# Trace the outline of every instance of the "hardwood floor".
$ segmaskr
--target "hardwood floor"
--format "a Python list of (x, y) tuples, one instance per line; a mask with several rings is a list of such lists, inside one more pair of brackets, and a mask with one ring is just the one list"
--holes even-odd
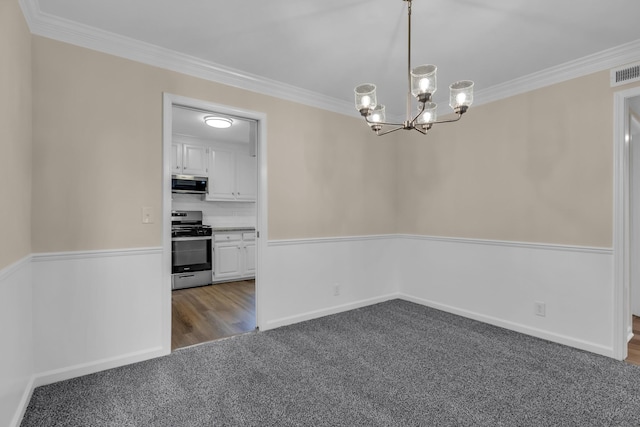
[(629, 341), (628, 346), (628, 356), (626, 360), (628, 362), (636, 365), (640, 365), (640, 317), (633, 316), (633, 322), (632, 326), (634, 337)]
[(256, 326), (255, 315), (255, 280), (247, 280), (172, 291), (172, 350), (183, 347), (214, 340), (254, 330)]

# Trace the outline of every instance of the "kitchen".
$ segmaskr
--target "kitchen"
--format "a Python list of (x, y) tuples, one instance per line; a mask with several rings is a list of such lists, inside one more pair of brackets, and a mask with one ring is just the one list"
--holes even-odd
[(172, 349), (183, 347), (254, 330), (256, 326), (255, 317), (256, 224), (257, 173), (256, 151), (257, 137), (257, 121), (217, 114), (188, 107), (172, 106), (172, 180), (171, 221), (172, 251)]

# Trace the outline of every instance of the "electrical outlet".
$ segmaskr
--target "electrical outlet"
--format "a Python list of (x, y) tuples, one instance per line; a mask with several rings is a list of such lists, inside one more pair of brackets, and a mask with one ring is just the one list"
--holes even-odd
[(145, 224), (152, 224), (155, 222), (155, 218), (154, 212), (152, 207), (143, 207), (142, 210), (142, 223)]
[(535, 315), (542, 317), (546, 317), (546, 304), (543, 302), (538, 301), (534, 302), (534, 311)]
[(340, 284), (335, 283), (333, 287), (334, 296), (339, 296), (341, 291)]

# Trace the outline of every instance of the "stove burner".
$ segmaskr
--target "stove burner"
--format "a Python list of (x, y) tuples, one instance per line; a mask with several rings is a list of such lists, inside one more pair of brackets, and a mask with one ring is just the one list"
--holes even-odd
[(189, 237), (208, 236), (212, 236), (212, 231), (211, 226), (205, 225), (202, 224), (202, 211), (172, 211), (172, 224), (171, 233), (172, 237)]
[(177, 226), (172, 226), (171, 233), (172, 237), (181, 237), (204, 236), (212, 236), (212, 230), (211, 226), (205, 225), (179, 225)]

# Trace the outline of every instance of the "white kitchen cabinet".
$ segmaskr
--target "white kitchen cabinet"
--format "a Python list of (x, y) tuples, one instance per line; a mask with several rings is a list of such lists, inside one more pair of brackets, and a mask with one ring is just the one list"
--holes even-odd
[(246, 279), (255, 277), (256, 261), (255, 248), (255, 232), (237, 231), (230, 231), (222, 233), (214, 233), (213, 244), (214, 257), (213, 276), (213, 281), (215, 282)]
[(235, 154), (233, 151), (214, 148), (210, 149), (209, 161), (210, 165), (209, 172), (208, 192), (206, 196), (206, 200), (216, 201), (221, 200), (233, 201), (236, 197), (236, 181), (235, 176), (236, 172), (235, 161)]
[(205, 146), (175, 142), (172, 145), (172, 174), (192, 175), (197, 176), (207, 176), (208, 172), (208, 148)]
[(248, 233), (244, 232), (243, 235), (243, 247), (244, 253), (242, 254), (244, 259), (243, 267), (243, 274), (246, 275), (255, 276), (256, 268), (256, 247), (255, 232)]
[(209, 175), (208, 192), (206, 198), (209, 201), (255, 201), (257, 193), (257, 169), (256, 158), (239, 150), (223, 149), (215, 147), (210, 150), (209, 159)]
[(241, 153), (236, 153), (236, 199), (238, 200), (255, 201), (257, 197), (257, 166), (256, 157)]
[(216, 241), (214, 244), (214, 280), (224, 280), (236, 278), (241, 276), (241, 268), (242, 246), (241, 236), (237, 234), (238, 240), (235, 239), (227, 241)]

